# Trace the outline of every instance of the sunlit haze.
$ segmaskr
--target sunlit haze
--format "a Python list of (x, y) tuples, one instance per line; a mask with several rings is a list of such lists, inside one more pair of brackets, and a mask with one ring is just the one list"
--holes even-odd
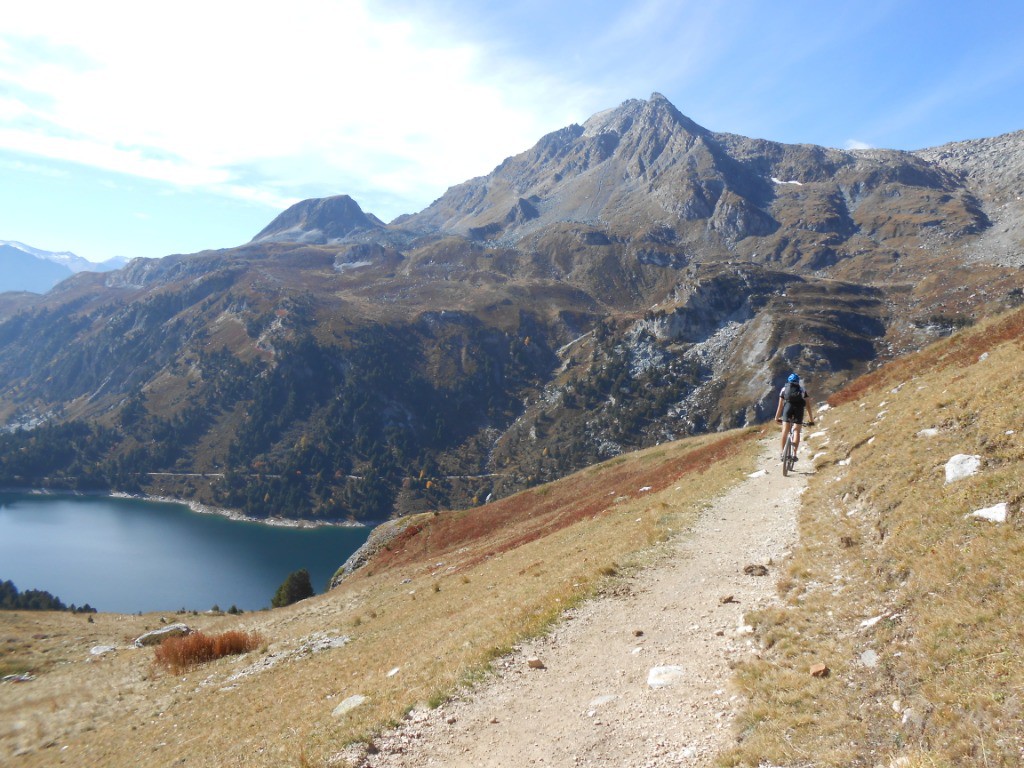
[(182, 0), (172, 5), (102, 1), (11, 3), (0, 26), (0, 237), (55, 251), (69, 250), (96, 262), (114, 256), (156, 256), (243, 244), (288, 205), (305, 198), (347, 193), (384, 221), (425, 208), (451, 185), (489, 172), (506, 157), (527, 149), (545, 134), (630, 99), (661, 92), (687, 116), (710, 129), (781, 141), (844, 147), (919, 148), (1024, 129), (1024, 5), (1016, 3), (886, 2), (871, 0), (854, 4), (736, 0), (650, 0), (632, 3), (515, 1), (490, 5), (462, 0), (425, 3), (352, 0), (297, 0), (287, 3)]

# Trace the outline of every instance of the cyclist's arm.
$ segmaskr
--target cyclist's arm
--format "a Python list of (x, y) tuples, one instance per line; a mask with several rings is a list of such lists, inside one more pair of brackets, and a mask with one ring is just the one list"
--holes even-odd
[(780, 421), (784, 405), (784, 399), (780, 393), (778, 402), (777, 411), (775, 417), (775, 421)]

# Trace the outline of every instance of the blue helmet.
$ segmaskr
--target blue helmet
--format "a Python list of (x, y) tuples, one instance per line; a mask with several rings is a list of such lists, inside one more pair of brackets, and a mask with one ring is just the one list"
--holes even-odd
[(797, 374), (793, 373), (791, 373), (788, 378), (787, 381), (791, 383), (799, 383), (800, 379), (800, 378)]

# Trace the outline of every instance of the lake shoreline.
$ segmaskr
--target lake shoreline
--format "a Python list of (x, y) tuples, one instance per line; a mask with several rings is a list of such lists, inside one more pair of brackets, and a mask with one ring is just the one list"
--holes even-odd
[(123, 492), (81, 491), (65, 489), (13, 488), (0, 488), (0, 493), (21, 494), (31, 496), (60, 496), (114, 498), (134, 500), (157, 503), (169, 503), (184, 506), (194, 513), (199, 514), (220, 516), (233, 521), (261, 524), (275, 527), (298, 528), (322, 528), (326, 527), (345, 528), (372, 528), (379, 524), (374, 522), (364, 523), (346, 520), (342, 521), (319, 521), (301, 520), (279, 517), (259, 518), (247, 515), (239, 511), (207, 505), (194, 500), (188, 500), (169, 497)]
[(272, 524), (238, 524), (241, 515), (231, 516), (213, 508), (148, 495), (75, 492), (39, 488), (0, 493), (0, 577), (24, 588), (43, 589), (68, 604), (90, 605), (105, 613), (161, 612), (233, 605), (245, 611), (264, 609), (287, 576), (305, 568), (317, 592), (326, 589), (342, 564), (364, 544), (371, 529), (367, 526), (307, 525), (293, 521), (272, 520)]

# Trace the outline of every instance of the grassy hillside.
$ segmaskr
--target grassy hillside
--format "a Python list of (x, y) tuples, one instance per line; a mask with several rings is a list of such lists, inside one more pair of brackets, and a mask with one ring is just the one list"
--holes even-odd
[[(155, 665), (153, 650), (127, 650), (126, 642), (148, 628), (159, 626), (160, 617), (98, 615), (93, 622), (60, 614), (5, 614), (3, 620), (2, 667), (10, 673), (33, 672), (35, 681), (0, 688), (0, 762), (20, 752), (19, 766), (52, 765), (63, 757), (80, 765), (145, 765), (266, 766), (328, 765), (348, 741), (369, 739), (418, 704), (440, 702), (457, 686), (486, 674), (490, 662), (520, 640), (542, 631), (569, 606), (600, 590), (615, 576), (656, 555), (658, 542), (685, 528), (711, 497), (744, 477), (757, 450), (756, 431), (747, 430), (697, 438), (619, 457), (559, 481), (472, 510), (420, 516), (371, 563), (330, 592), (286, 608), (240, 616), (169, 616), (210, 634), (234, 630), (259, 633), (264, 646), (248, 654), (226, 658), (174, 675)], [(367, 702), (346, 715), (332, 715), (336, 707), (353, 695), (367, 696)], [(117, 650), (93, 657), (91, 647), (116, 644)]]
[[(737, 670), (738, 685), (751, 697), (736, 749), (722, 760), (725, 765), (901, 766), (905, 768), (957, 766), (1017, 766), (1024, 762), (1024, 615), (1024, 543), (1021, 504), (1024, 494), (1024, 314), (1017, 312), (989, 321), (866, 376), (833, 397), (824, 452), (816, 458), (817, 475), (805, 499), (800, 524), (801, 544), (780, 587), (786, 607), (751, 616), (765, 649), (761, 659), (744, 664)], [(944, 466), (956, 454), (980, 456), (980, 472), (947, 484)], [(970, 513), (1002, 503), (1008, 505), (1008, 523), (989, 522)], [(808, 671), (817, 662), (829, 666), (829, 677), (813, 677)]]

